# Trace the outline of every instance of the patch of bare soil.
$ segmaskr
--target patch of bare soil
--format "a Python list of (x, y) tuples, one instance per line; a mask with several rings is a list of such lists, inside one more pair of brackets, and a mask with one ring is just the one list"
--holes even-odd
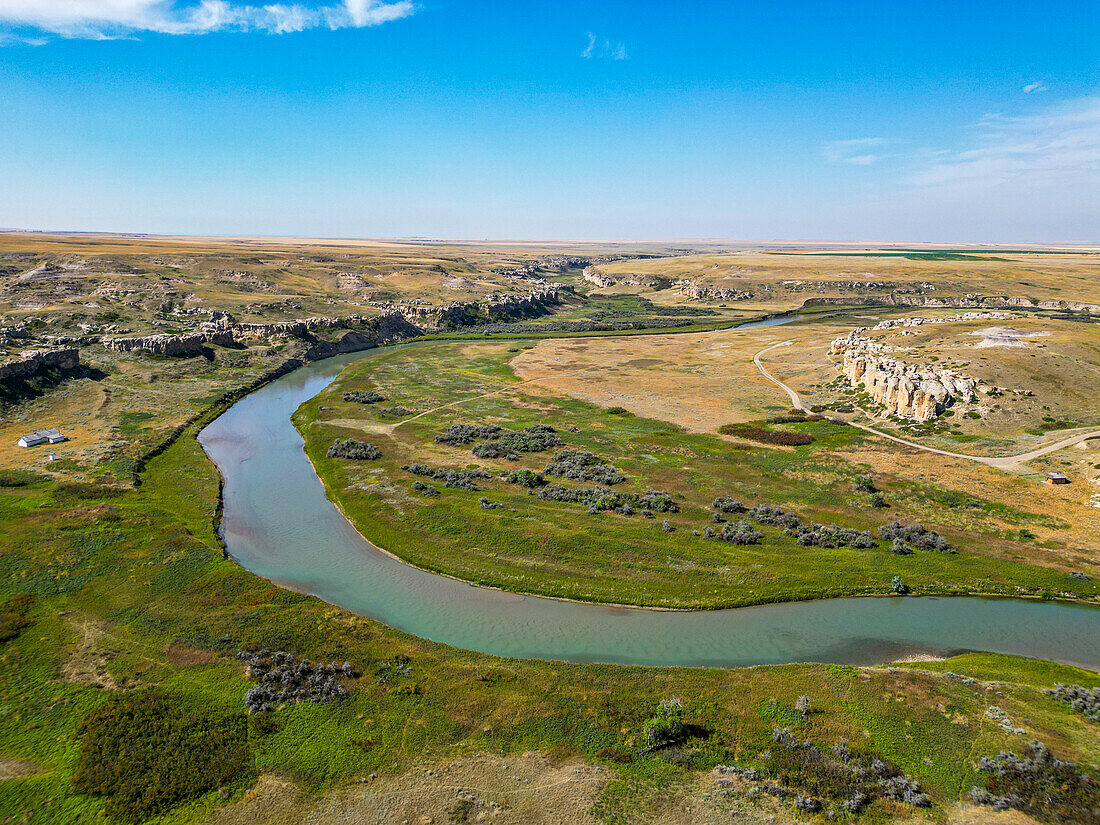
[(0, 781), (19, 778), (31, 775), (37, 771), (38, 766), (32, 762), (19, 760), (5, 759), (0, 758)]
[[(306, 796), (292, 782), (265, 774), (241, 801), (221, 809), (210, 819), (210, 825), (280, 825), (339, 822), (355, 825), (436, 825), (453, 822), (480, 822), (521, 825), (596, 825), (593, 807), (609, 775), (609, 770), (575, 759), (560, 763), (537, 753), (511, 757), (481, 756), (460, 758), (449, 762), (426, 764), (400, 776), (370, 778), (319, 796)], [(731, 822), (786, 825), (795, 821), (793, 810), (766, 796), (753, 794), (748, 784), (727, 776), (707, 773), (690, 783), (639, 804), (630, 814), (633, 821), (649, 825), (717, 825)]]
[(426, 825), (456, 821), (532, 825), (566, 823), (573, 825), (596, 825), (591, 812), (597, 795), (608, 777), (607, 771), (575, 760), (557, 764), (545, 756), (530, 753), (506, 758), (491, 756), (465, 757), (448, 762), (424, 765), (398, 776), (363, 777), (359, 782), (319, 796), (307, 796), (289, 781), (265, 774), (241, 801), (218, 810), (210, 821), (214, 825), (282, 825), (339, 822), (355, 825), (393, 824)]
[(218, 658), (217, 654), (211, 651), (190, 648), (170, 642), (165, 648), (165, 653), (168, 663), (174, 667), (187, 667), (207, 665), (216, 662)]
[(1036, 825), (1039, 821), (1019, 811), (1011, 810), (995, 812), (990, 807), (966, 805), (957, 807), (948, 811), (948, 824), (953, 825)]
[(113, 690), (116, 686), (106, 667), (107, 657), (106, 652), (108, 635), (106, 623), (86, 616), (71, 617), (69, 621), (75, 635), (75, 640), (60, 668), (61, 677), (66, 681), (75, 683), (94, 684)]

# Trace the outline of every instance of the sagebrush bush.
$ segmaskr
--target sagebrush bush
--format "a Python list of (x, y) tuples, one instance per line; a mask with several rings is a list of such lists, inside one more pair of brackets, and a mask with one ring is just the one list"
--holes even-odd
[(944, 538), (934, 531), (924, 528), (918, 524), (903, 526), (897, 520), (880, 528), (880, 532), (883, 538), (892, 540), (892, 552), (902, 555), (907, 555), (919, 550), (927, 550), (952, 553), (956, 552), (952, 545)]
[(554, 455), (553, 462), (544, 467), (543, 474), (579, 481), (592, 481), (604, 486), (611, 486), (625, 481), (626, 477), (619, 470), (591, 452), (573, 449), (559, 451)]
[(342, 458), (356, 460), (376, 460), (382, 456), (381, 451), (374, 445), (355, 439), (350, 438), (345, 440), (336, 439), (326, 452), (327, 458)]
[(728, 496), (722, 496), (714, 499), (712, 503), (712, 508), (718, 511), (729, 514), (742, 513), (748, 511), (743, 503)]
[(385, 396), (373, 390), (365, 391), (357, 390), (343, 392), (343, 401), (365, 404), (372, 404), (381, 402), (387, 400)]
[(762, 534), (752, 526), (750, 522), (743, 520), (724, 524), (722, 529), (718, 534), (719, 539), (737, 545), (750, 545), (759, 543), (762, 538)]

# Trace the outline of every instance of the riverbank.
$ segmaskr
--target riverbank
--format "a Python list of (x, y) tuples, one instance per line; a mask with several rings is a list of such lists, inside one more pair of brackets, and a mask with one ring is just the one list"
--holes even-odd
[[(837, 508), (836, 491), (856, 481), (857, 470), (841, 473), (834, 488), (777, 475), (777, 460), (817, 473), (816, 449), (845, 443), (859, 434), (821, 422), (798, 426), (818, 439), (813, 447), (791, 452), (729, 449), (729, 442), (636, 417), (613, 416), (583, 403), (564, 399), (532, 416), (529, 401), (484, 396), (454, 383), (469, 379), (469, 370), (447, 383), (452, 358), (468, 359), (470, 344), (454, 350), (436, 348), (430, 358), (383, 355), (352, 368), (294, 415), (309, 456), (330, 497), (370, 541), (413, 566), (483, 586), (544, 597), (603, 604), (676, 609), (719, 609), (771, 603), (891, 593), (892, 576), (899, 573), (913, 592), (928, 595), (988, 595), (1092, 600), (1093, 587), (1053, 570), (1007, 562), (991, 573), (986, 557), (971, 552), (924, 554), (901, 558), (887, 552), (805, 547), (766, 526), (763, 544), (741, 548), (691, 535), (712, 523), (709, 500), (734, 488), (747, 499), (779, 504), (799, 499), (816, 520), (873, 529), (875, 511)], [(482, 494), (444, 488), (429, 501), (408, 491), (413, 478), (399, 469), (402, 464), (460, 467), (431, 437), (449, 420), (467, 420), (470, 415), (496, 421), (507, 415), (520, 427), (529, 419), (555, 424), (570, 446), (607, 456), (638, 484), (668, 489), (678, 496), (679, 512), (651, 521), (608, 514), (587, 515), (575, 505), (543, 501), (520, 488), (491, 479), (479, 483)], [(443, 398), (468, 397), (468, 403), (366, 435), (384, 451), (382, 460), (362, 464), (328, 459), (323, 454), (333, 439), (370, 433), (370, 424), (352, 424), (357, 405), (341, 401), (344, 389), (372, 387), (379, 378), (396, 401), (405, 402), (404, 390), (391, 379), (405, 375), (410, 388), (432, 386)], [(482, 381), (507, 388), (510, 383), (496, 364)], [(692, 455), (693, 491), (680, 486), (686, 455)], [(646, 457), (622, 455), (622, 444), (644, 441)], [(886, 516), (897, 519), (904, 492), (889, 490), (897, 505)], [(503, 507), (489, 511), (477, 505), (481, 494)], [(673, 532), (661, 533), (661, 519), (668, 519)], [(433, 404), (420, 397), (419, 409)]]

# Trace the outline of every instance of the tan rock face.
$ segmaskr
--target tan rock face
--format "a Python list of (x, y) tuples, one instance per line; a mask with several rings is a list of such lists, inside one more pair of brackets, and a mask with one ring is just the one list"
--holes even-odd
[(863, 386), (875, 402), (894, 415), (919, 421), (927, 421), (936, 417), (955, 401), (970, 402), (976, 399), (975, 386), (973, 379), (929, 366), (914, 366), (893, 358), (888, 347), (860, 335), (863, 329), (857, 329), (845, 337), (834, 340), (830, 349), (830, 355), (842, 355), (841, 370), (851, 384)]
[(31, 377), (49, 368), (54, 368), (68, 371), (77, 368), (79, 364), (79, 352), (76, 348), (66, 347), (57, 349), (37, 350), (24, 352), (20, 358), (7, 360), (0, 363), (0, 382), (9, 379)]

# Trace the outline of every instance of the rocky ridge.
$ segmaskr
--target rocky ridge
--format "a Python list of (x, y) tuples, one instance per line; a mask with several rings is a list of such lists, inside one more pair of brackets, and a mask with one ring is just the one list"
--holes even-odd
[(713, 287), (707, 286), (688, 279), (681, 279), (674, 282), (673, 286), (678, 293), (694, 301), (733, 301), (746, 300), (753, 297), (754, 293), (747, 291), (729, 288)]
[[(932, 308), (954, 308), (1043, 310), (1081, 313), (1091, 315), (1100, 315), (1100, 305), (1072, 301), (1050, 300), (1037, 300), (1025, 297), (967, 295), (952, 297), (892, 293), (888, 296), (865, 296), (858, 299), (859, 304), (882, 306), (906, 306)], [(854, 299), (846, 296), (809, 298), (803, 303), (803, 307), (853, 304)]]
[[(392, 341), (414, 337), (432, 331), (451, 330), (480, 324), (535, 317), (549, 313), (551, 308), (561, 303), (561, 293), (569, 288), (547, 286), (522, 295), (492, 296), (483, 301), (454, 302), (438, 306), (411, 304), (381, 304), (382, 314), (374, 316), (314, 317), (296, 320), (267, 323), (238, 322), (226, 313), (219, 314), (190, 333), (103, 338), (102, 343), (107, 349), (117, 352), (145, 351), (157, 354), (184, 357), (199, 355), (209, 345), (231, 347), (246, 339), (286, 338), (300, 340), (308, 345), (306, 357), (317, 358), (339, 353), (356, 351)], [(340, 330), (349, 330), (335, 342), (318, 338), (316, 332)]]

